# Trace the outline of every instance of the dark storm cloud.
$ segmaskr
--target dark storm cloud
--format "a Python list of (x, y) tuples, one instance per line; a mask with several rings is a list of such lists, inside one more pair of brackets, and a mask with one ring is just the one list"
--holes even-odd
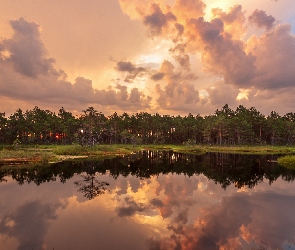
[(250, 22), (257, 25), (259, 28), (263, 28), (263, 27), (267, 29), (267, 30), (271, 29), (274, 25), (276, 20), (273, 16), (269, 15), (267, 15), (265, 11), (256, 9), (248, 18), (249, 22)]

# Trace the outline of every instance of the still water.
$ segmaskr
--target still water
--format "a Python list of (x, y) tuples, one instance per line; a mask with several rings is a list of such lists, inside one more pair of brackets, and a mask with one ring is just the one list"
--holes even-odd
[(136, 249), (264, 249), (295, 249), (295, 172), (278, 166), (275, 161), (276, 156), (263, 156), (226, 154), (186, 155), (169, 152), (159, 152), (145, 151), (134, 155), (104, 160), (90, 160), (63, 162), (49, 166), (39, 166), (33, 169), (16, 170), (4, 166), (0, 167), (0, 250), (29, 249), (72, 250), (89, 249), (123, 250)]

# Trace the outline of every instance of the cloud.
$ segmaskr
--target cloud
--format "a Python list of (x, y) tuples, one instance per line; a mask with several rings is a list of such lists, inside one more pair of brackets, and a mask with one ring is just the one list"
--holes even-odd
[[(198, 185), (199, 181), (195, 178), (191, 179), (186, 178), (180, 179), (183, 181), (176, 181), (174, 177), (163, 176), (162, 178), (158, 180), (158, 184), (155, 193), (158, 197), (162, 191), (165, 195), (165, 198), (161, 199), (157, 198), (152, 199), (150, 202), (151, 205), (159, 209), (159, 211), (163, 219), (170, 217), (175, 213), (177, 214), (174, 219), (170, 219), (176, 223), (181, 222), (185, 223), (187, 216), (187, 208), (193, 205), (194, 201), (191, 198), (194, 192), (198, 189)], [(177, 213), (179, 209), (181, 212)]]
[(186, 44), (183, 44), (179, 43), (181, 44), (176, 44), (174, 47), (169, 49), (169, 51), (173, 54), (174, 58), (179, 64), (183, 69), (190, 70), (190, 58), (186, 52), (186, 48), (185, 50)]
[(61, 203), (49, 204), (43, 204), (37, 201), (33, 201), (25, 204), (18, 208), (15, 212), (11, 212), (3, 216), (0, 222), (0, 233), (5, 234), (10, 237), (14, 237), (19, 240), (19, 245), (18, 249), (28, 249), (33, 248), (42, 249), (44, 240), (51, 221), (57, 219), (56, 211), (63, 206)]
[(46, 58), (46, 51), (43, 44), (41, 40), (40, 33), (41, 27), (35, 22), (28, 22), (23, 17), (18, 20), (14, 20), (10, 21), (11, 26), (14, 32), (12, 39), (8, 39), (3, 41), (4, 46), (8, 49), (10, 54), (7, 61), (11, 63), (16, 71), (26, 76), (32, 77), (36, 77), (41, 74), (45, 75), (50, 74), (54, 74), (59, 76), (59, 73), (54, 69), (53, 64), (56, 61), (52, 58)]
[(145, 210), (149, 209), (149, 206), (139, 203), (139, 204), (135, 202), (133, 198), (131, 197), (126, 197), (125, 200), (125, 202), (127, 206), (118, 207), (117, 210), (118, 216), (121, 217), (126, 217), (133, 216), (135, 213), (147, 211)]
[[(224, 103), (235, 102), (234, 95), (240, 89), (253, 93), (250, 99), (256, 104), (258, 109), (264, 108), (259, 97), (264, 93), (278, 103), (282, 103), (294, 85), (295, 43), (291, 25), (279, 24), (273, 16), (267, 15), (265, 11), (256, 9), (247, 19), (245, 15), (246, 11), (241, 5), (235, 5), (228, 9), (214, 8), (210, 10), (204, 1), (198, 0), (119, 0), (121, 8), (131, 19), (136, 19), (142, 22), (147, 32), (152, 38), (150, 51), (162, 53), (161, 57), (170, 53), (164, 60), (172, 63), (173, 69), (165, 69), (163, 64), (157, 72), (146, 66), (156, 62), (136, 62), (135, 58), (142, 58), (138, 55), (129, 60), (117, 62), (115, 66), (116, 74), (122, 75), (125, 82), (104, 82), (102, 89), (97, 89), (98, 82), (92, 82), (89, 78), (78, 75), (76, 80), (67, 81), (67, 73), (56, 67), (55, 59), (50, 57), (41, 39), (41, 26), (33, 21), (27, 21), (23, 18), (9, 22), (14, 34), (8, 39), (1, 39), (0, 44), (0, 88), (2, 99), (7, 98), (38, 103), (75, 107), (100, 105), (103, 110), (122, 109), (127, 112), (141, 110), (152, 110), (161, 108), (169, 112), (208, 112), (211, 105), (218, 105), (222, 100), (221, 92), (225, 97)], [(251, 35), (254, 29), (250, 28), (249, 23), (265, 29), (257, 31), (257, 35)], [(140, 80), (147, 88), (144, 92), (141, 87), (132, 88), (139, 82), (135, 80)], [(208, 96), (200, 99), (199, 94), (207, 90)], [(230, 91), (229, 100), (222, 87)], [(295, 108), (294, 104), (288, 101), (288, 107)], [(208, 88), (213, 83), (216, 90)], [(217, 88), (216, 79), (221, 79)], [(247, 103), (247, 99), (238, 102)], [(112, 79), (121, 78), (113, 75)]]
[(267, 30), (271, 29), (274, 25), (276, 20), (273, 16), (269, 15), (267, 15), (265, 11), (256, 9), (248, 18), (249, 22), (255, 24), (260, 28), (266, 28)]
[[(194, 79), (194, 75), (183, 75), (180, 73), (174, 71), (174, 67), (172, 63), (166, 60), (162, 64), (160, 69), (156, 76), (160, 76), (159, 79), (164, 79), (167, 83), (163, 90), (159, 84), (156, 85), (156, 93), (158, 94), (158, 98), (156, 100), (158, 104), (162, 109), (172, 110), (190, 110), (194, 106), (200, 101), (199, 94), (198, 90), (195, 89), (194, 85), (188, 81)], [(153, 78), (157, 80), (157, 77), (153, 77)]]
[(159, 97), (157, 98), (157, 102), (162, 109), (166, 109), (181, 110), (185, 111), (186, 110), (191, 110), (192, 106), (197, 104), (200, 100), (199, 95), (199, 91), (195, 89), (194, 85), (187, 82), (169, 82), (164, 88), (164, 90), (161, 89), (160, 84), (156, 85), (156, 91)]
[[(162, 249), (166, 246), (177, 246), (181, 249), (233, 249), (255, 248), (262, 247), (266, 249), (281, 249), (285, 241), (291, 244), (295, 243), (294, 235), (295, 231), (294, 227), (295, 219), (292, 215), (295, 203), (295, 199), (291, 196), (272, 193), (263, 193), (243, 194), (239, 193), (229, 197), (223, 198), (220, 205), (215, 204), (204, 209), (198, 220), (191, 224), (187, 224), (187, 210), (182, 211), (168, 228), (171, 232), (170, 237), (159, 239), (161, 240), (150, 239), (150, 249)], [(271, 226), (264, 222), (272, 218)]]
[(186, 209), (182, 211), (178, 214), (176, 218), (173, 219), (173, 222), (176, 223), (186, 224), (188, 221), (188, 211), (189, 211), (187, 207)]
[[(146, 95), (137, 88), (130, 88), (130, 92), (126, 86), (117, 84), (100, 90), (93, 87), (91, 80), (80, 76), (72, 83), (66, 80), (67, 76), (62, 70), (56, 70), (54, 67), (54, 59), (47, 57), (46, 50), (40, 36), (41, 27), (35, 22), (29, 22), (21, 18), (18, 20), (14, 20), (10, 22), (12, 28), (14, 33), (11, 39), (5, 39), (1, 45), (0, 48), (6, 56), (2, 56), (2, 60), (0, 60), (0, 87), (1, 95), (6, 97), (45, 103), (52, 102), (61, 106), (68, 104), (73, 105), (89, 104), (94, 105), (108, 105), (119, 108), (129, 109), (140, 108), (145, 109), (150, 107), (151, 97)], [(144, 68), (134, 66), (130, 63), (118, 62), (118, 70), (125, 72), (130, 72), (129, 80), (130, 81), (144, 71)]]
[[(147, 7), (155, 3), (154, 8), (148, 8), (144, 10), (133, 0), (124, 0), (127, 7), (127, 2), (135, 8), (138, 14), (137, 19), (144, 21), (146, 17), (150, 17), (155, 23), (145, 23), (150, 27), (154, 27), (154, 32), (159, 38), (171, 40), (172, 44), (169, 50), (175, 61), (179, 64), (181, 68), (190, 72), (195, 55), (200, 55), (203, 72), (219, 78), (221, 81), (213, 88), (206, 87), (211, 105), (222, 105), (226, 102), (236, 104), (248, 101), (245, 99), (237, 102), (236, 97), (239, 93), (239, 88), (254, 93), (262, 92), (269, 89), (268, 94), (279, 102), (294, 85), (295, 44), (294, 37), (291, 33), (291, 26), (282, 24), (276, 26), (276, 19), (262, 10), (255, 10), (248, 18), (249, 22), (266, 29), (265, 33), (259, 36), (253, 36), (246, 40), (251, 30), (247, 27), (246, 11), (238, 4), (225, 11), (220, 8), (211, 9), (212, 19), (205, 18), (206, 4), (202, 1), (178, 0), (169, 6), (166, 1), (147, 1)], [(197, 80), (192, 83), (192, 79), (183, 80), (183, 73), (174, 69), (165, 69), (163, 64), (160, 70), (151, 76), (152, 81), (159, 81), (155, 89), (158, 97), (156, 101), (159, 106), (169, 111), (194, 110), (197, 104), (204, 110), (204, 104), (200, 105), (198, 84), (201, 88), (201, 82)], [(257, 95), (252, 95), (251, 100), (261, 106)], [(168, 22), (164, 15), (168, 13), (176, 18), (170, 18)], [(281, 95), (277, 95), (278, 88), (282, 90)], [(164, 87), (162, 81), (167, 82)], [(201, 101), (208, 102), (206, 98)]]
[(209, 96), (208, 99), (209, 99), (211, 104), (215, 106), (220, 107), (225, 104), (225, 95), (226, 97), (226, 103), (230, 105), (231, 106), (236, 106), (238, 102), (237, 101), (236, 99), (240, 91), (239, 90), (239, 89), (234, 87), (230, 85), (225, 86), (223, 81), (218, 81), (212, 86), (211, 86), (205, 90), (207, 91)]
[(234, 40), (228, 33), (224, 32), (224, 25), (221, 19), (214, 19), (209, 22), (205, 21), (202, 17), (198, 19), (194, 19), (190, 21), (190, 25), (191, 29), (199, 39), (199, 44), (202, 48), (202, 60), (204, 65), (204, 69), (213, 73), (216, 75), (224, 77), (225, 83), (236, 85), (243, 87), (254, 77), (256, 72), (255, 63), (256, 58), (250, 53), (247, 54), (244, 50), (244, 43), (239, 40)]
[(245, 10), (244, 12), (241, 5), (236, 5), (232, 7), (226, 12), (223, 11), (219, 8), (214, 8), (211, 10), (213, 17), (222, 20), (222, 21), (224, 25), (224, 31), (228, 33), (232, 38), (233, 39), (238, 40), (242, 40), (244, 35), (247, 31), (245, 24), (246, 19), (245, 14)]
[(153, 80), (154, 81), (158, 81), (163, 79), (165, 74), (162, 72), (158, 72), (154, 74), (151, 76), (152, 81)]
[(116, 63), (118, 64), (117, 65), (116, 69), (120, 72), (124, 72), (128, 73), (126, 77), (125, 78), (125, 82), (127, 82), (132, 83), (137, 76), (141, 77), (142, 76), (148, 71), (143, 67), (136, 67), (133, 63), (124, 61), (120, 61)]
[(259, 37), (252, 36), (247, 42), (248, 48), (252, 55), (256, 57), (256, 63), (257, 73), (255, 78), (251, 82), (252, 85), (259, 89), (276, 89), (289, 87), (293, 87), (295, 83), (295, 74), (294, 70), (295, 64), (295, 36), (291, 34), (291, 25), (278, 25), (278, 26)]
[(204, 16), (204, 11), (206, 7), (206, 4), (201, 0), (176, 0), (175, 4), (173, 8), (173, 12), (174, 12), (178, 19), (182, 20), (184, 22), (192, 18), (201, 17), (199, 16)]
[(154, 36), (161, 35), (162, 33), (163, 28), (171, 21), (176, 21), (177, 19), (174, 14), (173, 15), (170, 11), (164, 14), (160, 8), (159, 5), (153, 3), (151, 6), (151, 14), (146, 15), (143, 19), (143, 23), (148, 26), (149, 26), (149, 33), (152, 37)]
[(160, 208), (164, 206), (164, 203), (159, 199), (153, 198), (155, 199), (153, 199), (149, 202), (154, 206)]

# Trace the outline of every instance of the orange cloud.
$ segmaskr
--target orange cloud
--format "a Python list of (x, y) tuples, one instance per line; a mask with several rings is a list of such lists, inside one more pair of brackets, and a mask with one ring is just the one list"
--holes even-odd
[[(68, 82), (65, 72), (55, 69), (54, 64), (54, 59), (48, 58), (45, 47), (41, 40), (40, 31), (40, 26), (35, 22), (28, 22), (23, 17), (18, 20), (11, 21), (11, 25), (14, 31), (14, 36), (10, 39), (5, 39), (0, 47), (1, 51), (7, 51), (9, 55), (7, 56), (2, 55), (0, 62), (0, 90), (2, 95), (10, 98), (14, 98), (22, 100), (32, 100), (40, 102), (53, 102), (57, 105), (64, 106), (71, 103), (107, 105), (122, 108), (141, 108), (145, 109), (150, 107), (151, 97), (138, 90), (138, 88), (133, 88), (127, 92), (127, 87), (118, 84), (114, 86), (109, 86), (105, 89), (100, 90), (93, 88), (92, 81), (83, 77), (77, 77), (74, 83)], [(137, 71), (141, 71), (140, 67)], [(135, 76), (140, 73), (135, 73)]]

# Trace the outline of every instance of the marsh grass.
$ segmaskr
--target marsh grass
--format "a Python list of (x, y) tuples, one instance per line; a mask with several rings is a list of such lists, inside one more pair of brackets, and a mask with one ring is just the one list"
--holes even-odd
[(184, 144), (182, 145), (142, 145), (141, 147), (146, 149), (153, 150), (172, 150), (176, 152), (191, 153), (196, 153), (200, 154), (208, 152), (234, 153), (241, 154), (290, 154), (295, 153), (295, 146), (259, 146), (261, 145), (255, 146), (251, 145), (235, 146), (220, 146), (212, 145), (214, 146), (208, 145), (190, 145)]
[(295, 153), (295, 146), (280, 146), (260, 145), (251, 145), (231, 146), (219, 146), (213, 145), (215, 146), (203, 146), (203, 147), (206, 152), (221, 152), (228, 153), (249, 154), (290, 154)]
[(287, 146), (223, 146), (197, 145), (195, 144), (191, 145), (185, 144), (179, 145), (159, 144), (141, 145), (119, 144), (105, 145), (107, 144), (100, 144), (89, 147), (83, 147), (77, 144), (71, 145), (24, 145), (20, 148), (14, 148), (8, 145), (0, 145), (0, 164), (7, 162), (42, 162), (40, 163), (61, 161), (65, 159), (73, 159), (70, 157), (63, 157), (66, 156), (83, 156), (100, 158), (107, 157), (113, 157), (115, 156), (129, 154), (144, 150), (155, 150), (168, 151), (170, 150), (181, 153), (196, 154), (203, 154), (207, 152), (235, 153), (238, 154), (290, 154), (295, 153), (295, 147)]
[(54, 155), (52, 151), (46, 151), (38, 149), (37, 150), (27, 149), (28, 148), (20, 149), (14, 149), (2, 148), (2, 150), (0, 150), (0, 164), (19, 164), (31, 162), (40, 162), (45, 163), (51, 161), (56, 161), (57, 157)]
[(291, 169), (295, 169), (295, 155), (289, 155), (285, 156), (278, 158), (278, 164), (284, 167)]
[(83, 147), (79, 145), (62, 145), (54, 148), (53, 149), (53, 153), (57, 155), (98, 155), (111, 153), (115, 153), (118, 151), (120, 151), (120, 148), (115, 145), (110, 146), (108, 145), (96, 145), (89, 147)]
[(199, 146), (189, 146), (189, 147), (182, 145), (176, 146), (178, 145), (157, 145), (153, 144), (149, 145), (126, 145), (120, 144), (106, 145), (102, 144), (100, 145), (96, 145), (89, 147), (83, 147), (79, 145), (63, 145), (57, 146), (52, 149), (54, 154), (59, 155), (81, 155), (81, 156), (85, 155), (93, 157), (115, 155), (122, 155), (140, 151), (145, 150), (161, 150), (165, 151), (168, 150), (172, 150), (176, 152), (197, 153), (205, 153), (204, 149)]

